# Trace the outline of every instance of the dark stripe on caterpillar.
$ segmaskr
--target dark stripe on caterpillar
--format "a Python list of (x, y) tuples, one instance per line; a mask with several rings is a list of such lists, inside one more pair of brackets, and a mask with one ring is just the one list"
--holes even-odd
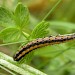
[(37, 39), (30, 42), (23, 47), (20, 51), (16, 53), (14, 57), (13, 57), (15, 61), (18, 61), (27, 54), (33, 50), (37, 49), (38, 48), (43, 47), (49, 45), (57, 44), (65, 42), (71, 40), (75, 39), (75, 34), (68, 34), (70, 35), (65, 35), (53, 36), (42, 38)]

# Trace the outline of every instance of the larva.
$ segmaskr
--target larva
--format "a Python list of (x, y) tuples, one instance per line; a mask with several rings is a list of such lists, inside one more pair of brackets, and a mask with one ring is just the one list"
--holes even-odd
[(16, 53), (13, 58), (14, 58), (15, 61), (18, 61), (27, 54), (33, 50), (34, 50), (38, 48), (50, 45), (62, 43), (67, 41), (75, 39), (75, 34), (67, 34), (69, 35), (64, 35), (52, 36), (43, 38), (39, 38), (30, 42), (24, 46), (21, 50)]

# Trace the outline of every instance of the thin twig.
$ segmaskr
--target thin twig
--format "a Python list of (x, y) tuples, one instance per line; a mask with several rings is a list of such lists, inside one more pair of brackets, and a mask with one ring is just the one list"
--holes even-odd
[(58, 0), (58, 1), (52, 8), (43, 19), (44, 20), (46, 20), (48, 17), (58, 5), (62, 0)]

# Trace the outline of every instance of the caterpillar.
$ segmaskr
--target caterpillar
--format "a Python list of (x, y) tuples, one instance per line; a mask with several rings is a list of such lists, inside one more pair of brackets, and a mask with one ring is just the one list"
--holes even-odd
[(27, 54), (32, 51), (38, 48), (46, 46), (51, 45), (62, 43), (67, 41), (75, 39), (75, 34), (73, 33), (74, 34), (61, 35), (55, 36), (51, 36), (43, 38), (39, 38), (30, 42), (27, 44), (20, 50), (14, 55), (13, 59), (16, 61), (18, 61)]

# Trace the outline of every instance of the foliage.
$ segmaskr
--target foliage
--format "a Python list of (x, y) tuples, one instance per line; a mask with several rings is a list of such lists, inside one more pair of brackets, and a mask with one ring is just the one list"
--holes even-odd
[[(30, 19), (31, 17), (29, 13), (29, 11), (27, 7), (20, 3), (18, 3), (16, 9), (13, 11), (11, 11), (3, 7), (0, 7), (0, 28), (1, 26), (0, 35), (0, 40), (3, 41), (0, 45), (0, 46), (9, 45), (11, 44), (13, 46), (12, 44), (18, 44), (13, 47), (15, 49), (10, 49), (11, 51), (10, 56), (13, 51), (13, 55), (16, 48), (14, 47), (20, 44), (22, 46), (31, 41), (38, 38), (53, 35), (64, 34), (71, 33), (75, 32), (75, 23), (71, 22), (73, 23), (69, 22), (72, 20), (70, 20), (73, 16), (74, 14), (74, 6), (75, 1), (70, 3), (74, 4), (73, 5), (72, 8), (70, 4), (70, 6), (62, 10), (66, 11), (65, 16), (64, 18), (63, 14), (63, 12), (61, 17), (60, 15), (60, 10), (54, 12), (58, 12), (51, 18), (55, 18), (56, 20), (49, 21), (51, 20), (47, 21), (46, 22), (48, 16), (52, 14), (54, 10), (57, 6), (61, 0), (59, 0), (55, 6), (49, 12), (43, 19), (42, 21), (41, 21), (37, 24), (33, 23), (36, 25), (34, 26)], [(74, 65), (75, 59), (75, 41), (71, 41), (63, 44), (50, 46), (49, 46), (37, 49), (36, 50), (31, 52), (18, 62), (14, 61), (11, 57), (1, 52), (0, 53), (0, 68), (4, 69), (6, 71), (12, 75), (20, 74), (23, 75), (46, 75), (45, 73), (49, 74), (50, 75), (74, 75), (75, 73), (75, 68), (74, 70), (75, 63)], [(35, 69), (30, 66), (26, 65), (27, 64), (34, 66), (37, 69)], [(66, 9), (69, 11), (71, 12), (68, 12), (66, 10)], [(33, 18), (36, 19), (32, 21), (34, 21), (37, 19)], [(19, 49), (22, 47), (18, 48)], [(72, 13), (73, 15), (71, 15)], [(66, 18), (66, 22), (65, 20)], [(40, 71), (44, 71), (42, 72)]]
[[(1, 12), (0, 17), (0, 24), (5, 28), (1, 30), (0, 33), (0, 37), (3, 41), (3, 42), (7, 43), (10, 42), (14, 42), (12, 43), (17, 42), (24, 40), (22, 41), (26, 40), (30, 41), (32, 37), (32, 39), (34, 39), (41, 37), (42, 37), (47, 34), (46, 28), (47, 29), (49, 25), (48, 22), (43, 21), (36, 26), (32, 32), (30, 36), (29, 34), (25, 32), (24, 28), (25, 28), (27, 24), (28, 26), (29, 20), (29, 13), (27, 7), (25, 7), (20, 3), (19, 3), (16, 8), (15, 11), (16, 12), (11, 12), (6, 9), (2, 7), (0, 7), (0, 14)], [(8, 59), (9, 61), (8, 61), (5, 59), (6, 60), (0, 59), (0, 64), (4, 66), (5, 67), (9, 68), (11, 70), (15, 71), (17, 73), (24, 75), (26, 73), (27, 75), (31, 75), (32, 74), (28, 72), (28, 73), (24, 71), (24, 70), (18, 67), (13, 64), (14, 60), (12, 63), (8, 62), (12, 60), (13, 59)], [(23, 61), (28, 61), (28, 57), (30, 61), (30, 59), (31, 55), (29, 53), (30, 57), (29, 56), (22, 60), (21, 61), (20, 63), (23, 63), (21, 62), (25, 63)], [(46, 75), (40, 72), (36, 73), (42, 75)], [(9, 72), (12, 74), (13, 74), (13, 72)], [(4, 57), (7, 58), (7, 57), (8, 56)], [(39, 33), (38, 31), (39, 29)], [(41, 33), (43, 34), (40, 34)], [(37, 36), (38, 34), (38, 37)], [(10, 67), (11, 66), (13, 67)]]

